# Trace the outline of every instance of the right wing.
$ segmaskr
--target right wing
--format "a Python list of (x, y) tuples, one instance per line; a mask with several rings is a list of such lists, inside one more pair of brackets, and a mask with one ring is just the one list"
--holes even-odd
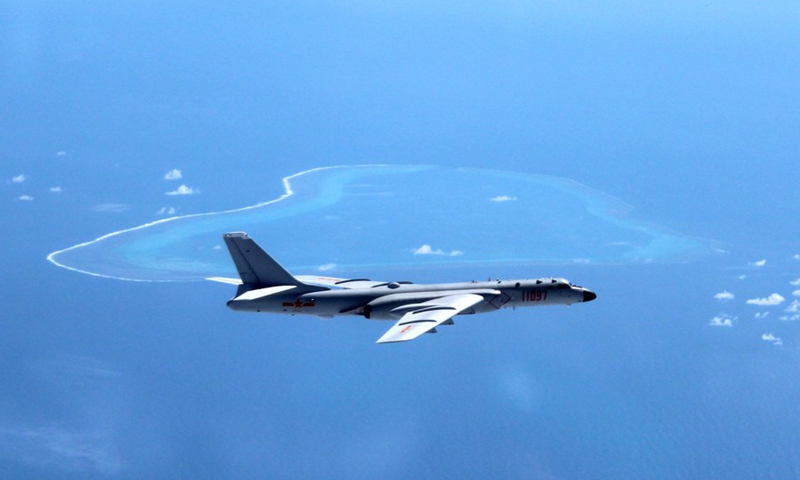
[(388, 343), (408, 341), (412, 340), (423, 334), (432, 330), (437, 326), (446, 322), (456, 315), (483, 301), (483, 296), (472, 293), (465, 293), (445, 296), (418, 304), (406, 305), (397, 308), (396, 310), (408, 310), (393, 327), (386, 332), (376, 343)]

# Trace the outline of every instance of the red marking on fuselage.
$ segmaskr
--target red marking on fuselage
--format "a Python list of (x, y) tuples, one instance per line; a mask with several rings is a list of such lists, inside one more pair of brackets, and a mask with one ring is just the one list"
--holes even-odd
[(304, 302), (298, 298), (295, 302), (283, 302), (282, 305), (284, 307), (299, 309), (307, 307), (315, 307), (315, 301), (308, 301)]

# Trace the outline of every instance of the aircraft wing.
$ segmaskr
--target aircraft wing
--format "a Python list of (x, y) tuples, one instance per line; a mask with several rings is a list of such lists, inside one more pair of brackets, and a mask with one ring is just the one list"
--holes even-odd
[(385, 333), (376, 343), (387, 343), (409, 341), (414, 339), (423, 334), (432, 330), (437, 326), (448, 321), (454, 316), (485, 300), (481, 295), (469, 293), (446, 296), (421, 303), (399, 307), (395, 310), (407, 311), (394, 326)]
[[(386, 286), (393, 282), (377, 281), (361, 278), (351, 279), (323, 276), (299, 275), (295, 277), (304, 282), (316, 285), (321, 285), (345, 289), (351, 289), (372, 288)], [(407, 284), (412, 282), (394, 282), (395, 283), (403, 283)]]

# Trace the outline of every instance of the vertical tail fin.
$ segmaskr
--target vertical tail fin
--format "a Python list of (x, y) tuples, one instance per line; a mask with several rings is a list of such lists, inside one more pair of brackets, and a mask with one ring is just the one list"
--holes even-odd
[(295, 278), (268, 254), (253, 240), (245, 232), (224, 233), (223, 238), (230, 253), (239, 275), (246, 289), (259, 288), (274, 286), (290, 285), (301, 287), (304, 291), (325, 290), (303, 283)]

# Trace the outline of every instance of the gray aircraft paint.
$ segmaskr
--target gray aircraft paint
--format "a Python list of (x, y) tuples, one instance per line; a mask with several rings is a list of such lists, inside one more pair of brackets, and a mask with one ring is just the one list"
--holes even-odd
[(210, 278), (219, 281), (238, 284), (237, 293), (227, 304), (231, 310), (295, 315), (302, 314), (330, 317), (341, 315), (359, 315), (369, 319), (398, 321), (393, 329), (410, 324), (425, 324), (423, 332), (420, 328), (411, 336), (402, 335), (409, 331), (408, 327), (389, 340), (381, 339), (379, 343), (411, 340), (422, 333), (435, 332), (436, 325), (453, 323), (451, 318), (456, 315), (491, 312), (503, 308), (555, 305), (568, 305), (595, 300), (596, 294), (589, 289), (573, 284), (562, 278), (547, 278), (516, 280), (501, 280), (439, 284), (415, 284), (408, 282), (376, 282), (364, 279), (343, 279), (328, 277), (294, 276), (286, 270), (245, 233), (226, 233), (223, 237), (241, 280)]

